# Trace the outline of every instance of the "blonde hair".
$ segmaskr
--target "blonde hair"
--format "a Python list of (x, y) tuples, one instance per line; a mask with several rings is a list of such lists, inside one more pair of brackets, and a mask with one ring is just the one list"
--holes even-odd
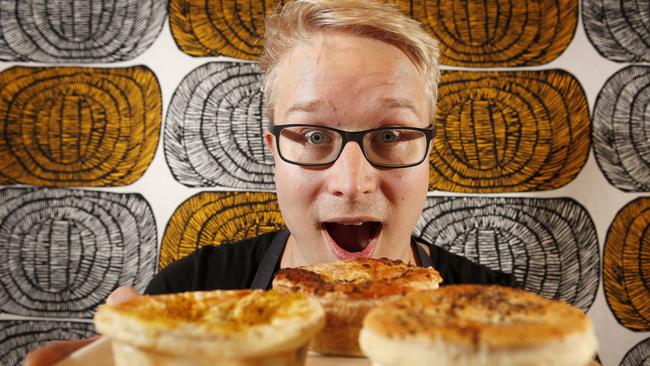
[(273, 124), (273, 112), (275, 99), (276, 69), (283, 56), (299, 42), (308, 40), (310, 36), (316, 32), (338, 30), (369, 38), (380, 40), (396, 46), (406, 54), (416, 67), (426, 78), (426, 91), (431, 101), (431, 122), (434, 118), (437, 87), (440, 72), (438, 63), (439, 51), (437, 42), (421, 28), (420, 24), (400, 11), (395, 5), (376, 0), (294, 0), (266, 18), (265, 29), (264, 52), (260, 59), (260, 65), (264, 75), (263, 88), (269, 119)]

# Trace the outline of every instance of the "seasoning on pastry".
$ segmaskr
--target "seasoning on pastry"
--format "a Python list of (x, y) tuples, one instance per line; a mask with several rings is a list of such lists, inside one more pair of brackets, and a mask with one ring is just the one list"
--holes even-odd
[(111, 339), (116, 366), (190, 366), (226, 365), (231, 366), (258, 365), (303, 365), (306, 358), (307, 343), (324, 325), (324, 312), (317, 302), (301, 294), (289, 294), (276, 291), (244, 290), (219, 290), (202, 292), (188, 292), (168, 295), (142, 296), (120, 304), (100, 306), (95, 316), (95, 324), (98, 331)]
[(360, 345), (363, 351), (372, 361), (374, 365), (390, 366), (403, 365), (462, 365), (466, 366), (487, 365), (514, 366), (574, 366), (589, 365), (596, 352), (597, 344), (590, 319), (579, 309), (559, 301), (549, 300), (528, 292), (499, 286), (453, 285), (430, 291), (425, 291), (408, 295), (403, 298), (372, 310), (365, 319), (360, 336)]
[(316, 335), (309, 348), (315, 352), (338, 355), (363, 356), (358, 344), (358, 337), (363, 319), (368, 311), (379, 304), (395, 300), (410, 292), (414, 291), (437, 288), (442, 279), (434, 269), (407, 264), (398, 260), (363, 258), (356, 258), (338, 262), (280, 269), (273, 282), (273, 288), (282, 291), (297, 292), (309, 295), (318, 300), (325, 310), (326, 324), (324, 329)]

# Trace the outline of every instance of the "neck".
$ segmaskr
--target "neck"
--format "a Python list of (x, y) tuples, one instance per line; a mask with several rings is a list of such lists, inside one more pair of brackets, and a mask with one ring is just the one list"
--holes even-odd
[(280, 266), (282, 268), (287, 268), (296, 267), (309, 264), (299, 250), (297, 250), (295, 243), (295, 239), (293, 235), (290, 235), (287, 241), (284, 252), (281, 259)]

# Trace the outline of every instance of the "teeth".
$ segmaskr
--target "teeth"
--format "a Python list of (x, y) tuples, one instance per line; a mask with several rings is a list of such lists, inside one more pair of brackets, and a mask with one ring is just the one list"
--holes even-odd
[(351, 222), (341, 223), (342, 225), (351, 226), (349, 225), (355, 226), (359, 226), (363, 225), (363, 222), (359, 221), (361, 222)]

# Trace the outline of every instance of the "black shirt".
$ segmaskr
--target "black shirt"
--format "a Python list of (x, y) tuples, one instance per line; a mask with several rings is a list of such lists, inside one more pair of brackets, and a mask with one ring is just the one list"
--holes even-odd
[[(286, 239), (275, 258), (263, 260), (269, 253), (274, 238), (279, 232), (266, 234), (234, 243), (229, 243), (216, 246), (205, 246), (185, 257), (172, 263), (158, 273), (151, 281), (145, 290), (146, 294), (157, 294), (220, 289), (237, 289), (250, 288), (256, 275), (263, 261), (274, 266), (273, 274), (280, 269), (280, 259)], [(420, 263), (425, 266), (431, 266), (438, 271), (443, 279), (442, 285), (467, 283), (482, 284), (497, 284), (509, 286), (515, 286), (514, 276), (491, 270), (484, 266), (474, 263), (463, 257), (456, 255), (429, 243), (423, 243), (429, 248), (430, 258), (420, 258)], [(423, 250), (417, 250), (418, 256), (427, 255)]]

